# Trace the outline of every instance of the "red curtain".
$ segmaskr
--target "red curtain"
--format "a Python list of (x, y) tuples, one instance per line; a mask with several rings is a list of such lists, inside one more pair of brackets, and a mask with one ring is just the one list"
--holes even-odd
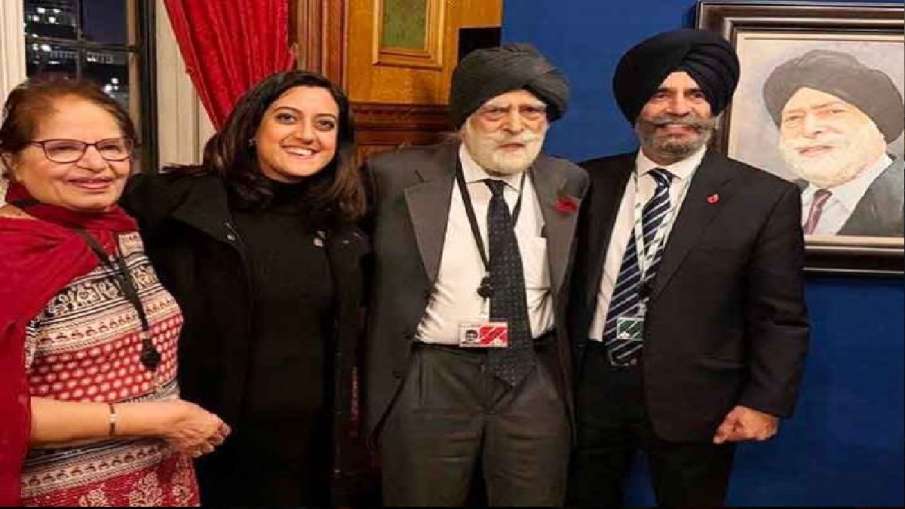
[(288, 40), (289, 0), (164, 0), (174, 33), (186, 64), (187, 71), (214, 126), (219, 129), (223, 126), (234, 105), (243, 94), (264, 78), (276, 72), (288, 70), (295, 64)]

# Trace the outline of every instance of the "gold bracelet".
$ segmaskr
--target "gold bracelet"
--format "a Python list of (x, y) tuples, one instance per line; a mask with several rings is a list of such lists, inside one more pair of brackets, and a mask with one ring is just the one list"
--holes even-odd
[(112, 437), (115, 436), (117, 419), (117, 414), (113, 403), (108, 403), (109, 411), (109, 415), (108, 419), (109, 425), (109, 431), (108, 436)]

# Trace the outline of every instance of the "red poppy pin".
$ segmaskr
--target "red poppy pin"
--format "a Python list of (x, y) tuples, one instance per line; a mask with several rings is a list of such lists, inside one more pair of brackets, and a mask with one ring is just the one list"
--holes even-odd
[(558, 197), (554, 205), (555, 210), (563, 214), (574, 214), (578, 209), (578, 204), (577, 200), (573, 197), (565, 193), (561, 193)]
[(719, 194), (715, 193), (707, 197), (707, 202), (710, 204), (714, 204), (718, 203), (720, 198)]

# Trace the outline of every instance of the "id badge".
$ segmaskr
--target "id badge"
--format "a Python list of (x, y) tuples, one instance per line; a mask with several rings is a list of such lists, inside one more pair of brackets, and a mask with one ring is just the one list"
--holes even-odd
[(642, 341), (644, 329), (644, 317), (635, 315), (636, 316), (626, 316), (618, 317), (616, 323), (616, 339), (627, 341)]
[(505, 321), (474, 321), (472, 322), (464, 322), (459, 324), (459, 346), (466, 348), (506, 348), (508, 345), (508, 323)]

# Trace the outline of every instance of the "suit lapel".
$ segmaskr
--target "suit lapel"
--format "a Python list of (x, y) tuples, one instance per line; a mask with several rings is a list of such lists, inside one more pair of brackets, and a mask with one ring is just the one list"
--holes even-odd
[[(721, 157), (708, 151), (701, 164), (693, 176), (691, 184), (669, 236), (660, 266), (654, 280), (651, 299), (655, 299), (684, 260), (690, 249), (696, 245), (702, 233), (717, 215), (723, 206), (720, 202), (710, 203), (709, 197), (719, 194), (720, 189), (732, 178), (731, 167), (721, 163)], [(725, 197), (721, 197), (725, 202)]]
[(849, 217), (838, 232), (839, 235), (863, 235), (867, 232), (875, 232), (880, 235), (884, 235), (884, 229), (893, 232), (897, 229), (888, 223), (892, 217), (894, 224), (902, 219), (895, 214), (902, 211), (902, 185), (903, 159), (896, 160), (885, 168), (869, 186)]
[(588, 259), (592, 269), (586, 288), (585, 302), (596, 302), (596, 297), (599, 290), (606, 254), (608, 250), (613, 229), (628, 179), (634, 169), (635, 162), (635, 155), (626, 157), (624, 165), (616, 171), (609, 171), (605, 174), (606, 178), (599, 182), (595, 182), (587, 220), (587, 230), (591, 240), (589, 247), (591, 251)]
[(561, 194), (570, 196), (576, 206), (580, 206), (580, 199), (568, 192), (567, 179), (565, 174), (553, 171), (553, 167), (539, 168), (537, 162), (530, 170), (530, 174), (540, 206), (545, 225), (546, 241), (549, 270), (553, 295), (558, 295), (562, 284), (569, 259), (569, 252), (578, 217), (577, 209), (573, 212), (561, 212), (556, 209), (556, 204)]
[(454, 180), (458, 144), (451, 144), (441, 148), (436, 157), (414, 171), (421, 182), (406, 188), (404, 194), (410, 219), (413, 227), (423, 265), (430, 284), (434, 283), (438, 274), (444, 239), (447, 227), (451, 196)]

